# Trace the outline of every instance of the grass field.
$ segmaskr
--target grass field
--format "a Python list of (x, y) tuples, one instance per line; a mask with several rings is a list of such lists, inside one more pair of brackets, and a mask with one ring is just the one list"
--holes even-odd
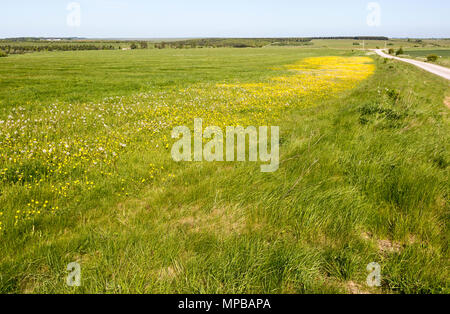
[[(450, 93), (449, 82), (409, 65), (381, 59), (362, 51), (323, 44), (328, 47), (243, 49), (213, 49), (53, 52), (0, 57), (0, 293), (361, 293), (449, 293), (449, 130), (448, 108), (443, 103)], [(279, 125), (281, 130), (281, 167), (276, 173), (261, 173), (258, 163), (175, 163), (170, 157), (172, 127), (192, 124), (195, 117), (203, 118), (206, 125)], [(66, 286), (67, 264), (78, 261), (82, 268), (82, 287), (73, 288)], [(375, 261), (382, 266), (382, 287), (366, 287), (367, 265)]]
[(450, 49), (438, 49), (430, 50), (426, 49), (421, 49), (419, 50), (407, 50), (405, 53), (410, 56), (424, 61), (427, 60), (427, 56), (431, 55), (435, 55), (439, 57), (439, 59), (435, 62), (438, 64), (443, 66), (450, 67)]
[(450, 50), (445, 50), (439, 49), (441, 50), (416, 50), (406, 51), (406, 53), (412, 56), (419, 57), (426, 57), (429, 55), (434, 55), (432, 54), (442, 57), (450, 57)]

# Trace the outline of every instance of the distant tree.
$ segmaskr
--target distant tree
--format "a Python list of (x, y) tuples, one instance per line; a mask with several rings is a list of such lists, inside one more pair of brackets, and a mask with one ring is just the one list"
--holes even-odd
[(132, 43), (130, 47), (132, 50), (133, 48), (133, 50), (138, 48), (136, 44), (137, 43)]
[(141, 49), (148, 49), (148, 43), (146, 42), (142, 42), (140, 43)]
[(396, 52), (397, 57), (399, 55), (403, 55), (404, 53), (404, 51), (402, 47), (400, 47)]

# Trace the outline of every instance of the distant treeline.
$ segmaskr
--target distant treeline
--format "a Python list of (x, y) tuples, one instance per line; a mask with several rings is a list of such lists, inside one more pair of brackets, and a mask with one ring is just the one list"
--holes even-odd
[(1, 51), (7, 54), (19, 54), (35, 52), (48, 51), (70, 51), (93, 50), (112, 50), (117, 49), (112, 45), (106, 45), (84, 44), (66, 44), (34, 45), (29, 44), (25, 45), (16, 45), (18, 44), (10, 45), (0, 45), (0, 51)]
[(286, 46), (299, 46), (312, 45), (312, 40), (317, 39), (340, 39), (363, 40), (390, 40), (386, 37), (360, 36), (356, 37), (320, 37), (298, 38), (211, 38), (193, 39), (176, 41), (164, 42), (154, 44), (154, 47), (159, 49), (170, 48), (201, 48), (205, 47), (216, 48), (228, 47), (237, 48), (261, 48), (269, 45)]
[(311, 39), (305, 38), (204, 38), (202, 39), (194, 39), (175, 41), (157, 43), (153, 46), (160, 49), (169, 48), (202, 48), (206, 47), (211, 48), (221, 48), (225, 47), (240, 48), (259, 48), (270, 45), (304, 45), (311, 44)]
[(357, 36), (355, 37), (314, 37), (310, 38), (311, 40), (316, 39), (324, 39), (328, 40), (333, 39), (340, 40), (344, 39), (345, 40), (384, 40), (386, 41), (390, 39), (388, 37), (378, 36)]
[(157, 42), (139, 41), (111, 40), (90, 40), (75, 38), (63, 38), (59, 39), (53, 38), (17, 38), (0, 40), (0, 56), (4, 56), (8, 54), (19, 54), (46, 51), (65, 51), (96, 50), (133, 49), (147, 49), (151, 48), (162, 49), (171, 48), (175, 49), (194, 48), (222, 48), (226, 47), (235, 48), (259, 48), (269, 46), (302, 46), (313, 45), (312, 40), (317, 39), (340, 39), (363, 40), (390, 40), (386, 37), (359, 36), (355, 37), (319, 37), (297, 38), (205, 38), (180, 40)]
[(6, 38), (1, 41), (16, 42), (28, 42), (45, 41), (49, 41), (53, 40), (64, 41), (83, 40), (83, 38), (72, 37), (62, 38), (51, 38), (45, 37), (47, 38), (41, 37), (19, 37), (15, 38)]

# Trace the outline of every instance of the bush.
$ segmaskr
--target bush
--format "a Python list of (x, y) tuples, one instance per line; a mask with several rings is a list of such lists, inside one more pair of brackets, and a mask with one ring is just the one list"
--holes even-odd
[(395, 50), (392, 48), (389, 49), (389, 54), (391, 54), (391, 55), (395, 53)]
[(134, 43), (132, 43), (130, 47), (132, 50), (133, 48), (133, 50), (138, 48), (136, 44)]
[(427, 56), (427, 60), (430, 62), (435, 62), (437, 61), (439, 57), (436, 55), (432, 54)]
[(399, 55), (403, 55), (404, 53), (403, 48), (399, 48), (396, 52), (397, 57)]
[(0, 50), (0, 57), (7, 57), (7, 53), (3, 51)]

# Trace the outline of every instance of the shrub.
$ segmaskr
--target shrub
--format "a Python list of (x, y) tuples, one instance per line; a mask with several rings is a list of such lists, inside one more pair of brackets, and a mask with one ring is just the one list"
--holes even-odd
[(427, 60), (430, 62), (435, 62), (437, 61), (439, 57), (436, 55), (432, 54), (427, 56)]
[(386, 93), (390, 99), (391, 99), (395, 102), (396, 101), (400, 98), (400, 92), (394, 89), (386, 89)]
[(132, 43), (130, 47), (132, 50), (133, 48), (133, 50), (138, 48), (136, 44), (134, 43)]
[(0, 57), (7, 57), (7, 53), (3, 51), (0, 50)]
[(401, 48), (399, 48), (396, 52), (397, 57), (399, 55), (403, 55), (404, 53), (402, 46)]
[(354, 46), (358, 46), (361, 44), (358, 42), (354, 42), (353, 44)]
[(391, 55), (395, 53), (395, 50), (392, 48), (389, 49), (389, 54), (391, 54)]

